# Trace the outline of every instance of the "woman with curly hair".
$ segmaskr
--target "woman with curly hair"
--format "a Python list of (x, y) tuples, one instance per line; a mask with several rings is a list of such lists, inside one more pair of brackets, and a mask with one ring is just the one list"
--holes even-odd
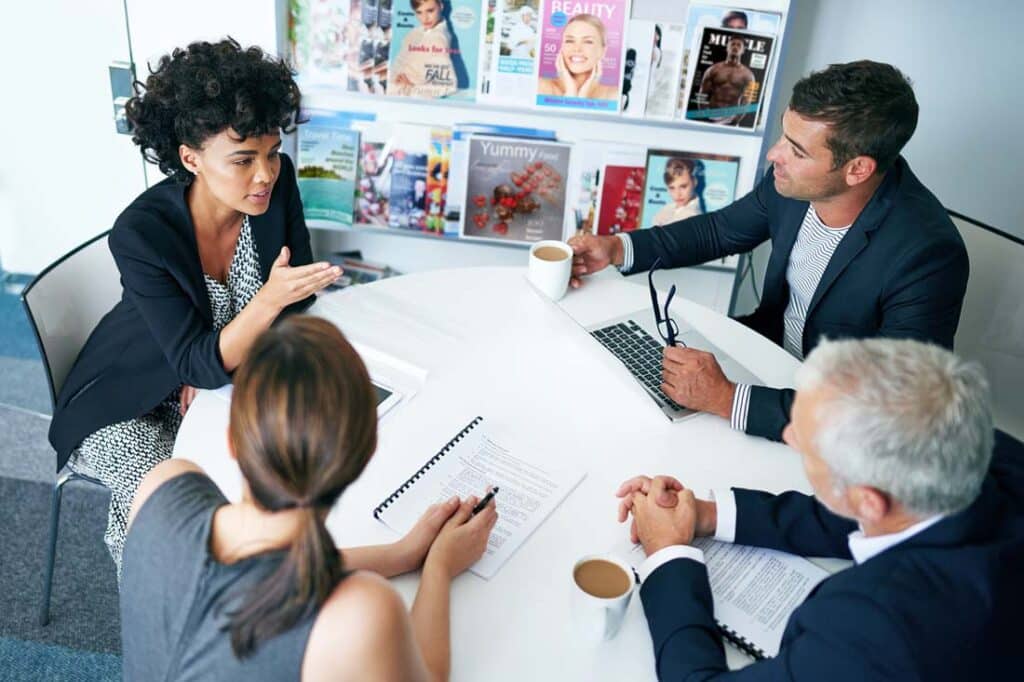
[(162, 57), (126, 107), (141, 154), (170, 177), (143, 192), (117, 217), (108, 242), (121, 276), (123, 297), (100, 322), (81, 351), (62, 388), (49, 433), (58, 455), (58, 469), (66, 464), (97, 476), (112, 492), (105, 540), (119, 573), (128, 509), (140, 480), (153, 466), (170, 456), (180, 422), (198, 388), (216, 388), (229, 383), (256, 338), (282, 314), (308, 305), (314, 294), (341, 276), (340, 270), (324, 262), (314, 264), (292, 162), (280, 152), (280, 133), (293, 131), (297, 123), (300, 93), (287, 66), (255, 47), (243, 49), (231, 38), (215, 43), (197, 42)]

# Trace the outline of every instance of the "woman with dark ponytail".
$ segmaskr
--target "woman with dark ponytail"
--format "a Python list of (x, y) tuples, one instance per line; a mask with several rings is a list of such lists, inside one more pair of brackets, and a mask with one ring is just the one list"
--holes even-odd
[[(394, 544), (338, 550), (326, 528), (326, 515), (346, 488), (359, 476), (376, 447), (376, 399), (364, 364), (336, 327), (321, 319), (295, 315), (262, 334), (235, 375), (228, 439), (245, 482), (242, 502), (230, 505), (200, 468), (182, 459), (160, 463), (144, 478), (133, 501), (124, 553), (121, 606), (125, 679), (308, 680), (442, 680), (448, 677), (450, 652), (448, 618), (450, 581), (481, 556), (497, 516), (493, 505), (472, 517), (473, 497), (433, 506), (409, 534)], [(381, 578), (424, 567), (420, 587), (410, 614), (396, 592)]]

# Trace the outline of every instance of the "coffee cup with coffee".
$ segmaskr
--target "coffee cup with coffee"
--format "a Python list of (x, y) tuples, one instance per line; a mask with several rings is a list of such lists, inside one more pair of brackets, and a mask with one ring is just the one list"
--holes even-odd
[(566, 293), (571, 273), (573, 253), (572, 247), (564, 242), (553, 240), (544, 240), (535, 243), (531, 246), (528, 265), (527, 277), (531, 284), (548, 297), (555, 301), (561, 299)]
[(578, 560), (572, 568), (572, 616), (577, 630), (581, 637), (591, 641), (604, 641), (613, 638), (617, 633), (623, 621), (636, 584), (635, 573), (629, 564), (612, 555), (589, 555)]

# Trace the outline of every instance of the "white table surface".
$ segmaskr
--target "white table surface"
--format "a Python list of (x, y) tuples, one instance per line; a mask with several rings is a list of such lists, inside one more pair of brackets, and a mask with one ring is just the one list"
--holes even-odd
[[(620, 364), (581, 327), (651, 305), (648, 291), (611, 271), (592, 278), (555, 305), (525, 282), (525, 268), (465, 268), (402, 276), (321, 296), (310, 312), (334, 321), (362, 351), (373, 375), (416, 391), (381, 419), (378, 449), (362, 476), (345, 492), (327, 522), (339, 547), (393, 541), (397, 536), (373, 518), (371, 510), (477, 414), (517, 452), (535, 452), (540, 458), (571, 462), (587, 473), (584, 480), (490, 581), (468, 573), (456, 579), (452, 592), (452, 680), (639, 680), (655, 678), (653, 649), (637, 594), (617, 638), (600, 646), (582, 645), (574, 635), (568, 611), (572, 564), (581, 555), (612, 550), (626, 542), (627, 527), (617, 524), (614, 491), (622, 480), (637, 474), (672, 474), (697, 491), (734, 485), (777, 491), (792, 489), (810, 491), (797, 454), (788, 447), (732, 431), (724, 419), (705, 414), (672, 424)], [(688, 322), (772, 387), (790, 385), (798, 362), (776, 345), (724, 316), (677, 296), (672, 315)], [(185, 417), (174, 452), (201, 465), (232, 500), (240, 497), (240, 473), (226, 451), (228, 404), (217, 392), (201, 391)], [(417, 573), (391, 580), (410, 605), (419, 579)], [(744, 655), (730, 649), (730, 665), (744, 665)]]

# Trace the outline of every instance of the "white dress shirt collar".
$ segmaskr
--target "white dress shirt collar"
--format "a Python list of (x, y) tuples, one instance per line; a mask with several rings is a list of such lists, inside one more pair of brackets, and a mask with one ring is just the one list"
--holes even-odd
[(873, 557), (923, 531), (943, 519), (944, 515), (940, 514), (928, 518), (910, 526), (904, 530), (894, 533), (870, 537), (866, 537), (860, 529), (849, 534), (848, 544), (854, 560), (857, 564), (862, 564)]

